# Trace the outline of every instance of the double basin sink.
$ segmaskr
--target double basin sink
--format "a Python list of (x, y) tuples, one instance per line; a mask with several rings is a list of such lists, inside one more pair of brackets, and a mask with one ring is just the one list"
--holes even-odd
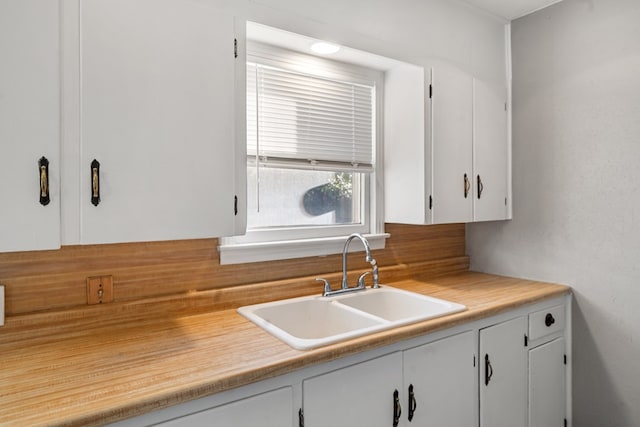
[(386, 286), (380, 286), (379, 288), (362, 290), (333, 296), (309, 296), (241, 307), (238, 312), (257, 325), (294, 348), (302, 350), (310, 349), (420, 321), (431, 319), (465, 310), (464, 305)]

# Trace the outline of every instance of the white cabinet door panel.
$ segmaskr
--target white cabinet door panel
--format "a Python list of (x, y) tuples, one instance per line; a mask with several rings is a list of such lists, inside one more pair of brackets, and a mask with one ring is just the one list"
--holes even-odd
[[(476, 341), (474, 332), (466, 332), (461, 334), (418, 347), (404, 352), (404, 377), (405, 393), (409, 386), (413, 386), (416, 405), (410, 425), (423, 426), (456, 427), (467, 427), (477, 424), (477, 368), (474, 364)], [(408, 400), (404, 412), (408, 415), (410, 410)]]
[(529, 427), (563, 427), (566, 416), (566, 377), (564, 360), (565, 350), (565, 341), (562, 337), (550, 342), (529, 351)]
[(403, 64), (385, 72), (384, 95), (384, 178), (385, 221), (418, 224), (429, 222), (428, 198), (430, 194), (430, 159), (429, 143), (425, 136), (425, 72), (424, 68), (407, 64)]
[(480, 330), (480, 427), (526, 427), (527, 383), (527, 368), (526, 349), (524, 341), (527, 325), (527, 317), (520, 317)]
[(474, 79), (474, 174), (473, 178), (474, 192), (474, 221), (482, 221), (506, 219), (508, 211), (507, 206), (508, 155), (506, 96), (504, 88), (495, 89), (483, 81)]
[[(433, 223), (472, 222), (473, 179), (472, 162), (472, 126), (473, 114), (472, 91), (472, 76), (454, 68), (438, 68), (433, 71), (432, 122), (432, 167)], [(465, 174), (467, 177), (469, 189), (465, 198)]]
[[(50, 0), (5, 0), (0, 3), (0, 198), (2, 205), (0, 212), (0, 252), (60, 248), (60, 191), (59, 186), (60, 154), (60, 49), (59, 2)], [(46, 205), (40, 205), (40, 178), (38, 160), (44, 156), (49, 162), (49, 180), (48, 185), (50, 202)]]
[(200, 427), (219, 426), (248, 427), (293, 427), (293, 392), (291, 387), (287, 387), (251, 397), (176, 419), (158, 425), (165, 427)]
[[(226, 12), (204, 2), (169, 0), (85, 0), (81, 5), (82, 154), (81, 159), (82, 243), (97, 243), (215, 237), (233, 232), (235, 183), (234, 122), (234, 75), (236, 63), (243, 67), (244, 60), (234, 60), (234, 19)], [(100, 205), (91, 205), (91, 183), (90, 164), (94, 158), (100, 162)]]
[(356, 426), (379, 427), (387, 427), (392, 425), (393, 415), (393, 394), (395, 389), (402, 395), (402, 353), (398, 352), (312, 378), (303, 381), (303, 406), (305, 427), (352, 427)]

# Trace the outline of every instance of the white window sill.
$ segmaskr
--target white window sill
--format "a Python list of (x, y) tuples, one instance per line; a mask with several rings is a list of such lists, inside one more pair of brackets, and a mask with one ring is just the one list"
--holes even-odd
[[(342, 253), (347, 236), (334, 237), (259, 243), (233, 244), (221, 244), (218, 248), (220, 255), (220, 264), (235, 264), (288, 259), (328, 255)], [(367, 234), (363, 235), (369, 243), (371, 249), (384, 249), (386, 239), (391, 235), (387, 233), (380, 234)], [(365, 250), (360, 242), (352, 242), (349, 248), (350, 252)]]

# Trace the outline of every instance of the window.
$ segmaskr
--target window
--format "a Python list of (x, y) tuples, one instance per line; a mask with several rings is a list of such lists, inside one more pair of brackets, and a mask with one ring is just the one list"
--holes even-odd
[(376, 112), (380, 110), (380, 101), (377, 97), (382, 83), (382, 72), (375, 71), (314, 57), (255, 42), (247, 45), (247, 235), (225, 239), (221, 248), (221, 262), (226, 263), (289, 258), (340, 252), (345, 237), (355, 231), (373, 237), (381, 235), (379, 242), (370, 241), (373, 247), (384, 247), (383, 225), (378, 211), (376, 171), (379, 163), (376, 158), (378, 138)]

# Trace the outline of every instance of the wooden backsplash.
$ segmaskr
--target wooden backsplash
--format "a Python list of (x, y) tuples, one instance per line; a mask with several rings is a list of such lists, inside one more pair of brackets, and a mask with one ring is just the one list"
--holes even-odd
[[(233, 265), (220, 265), (217, 249), (218, 239), (78, 246), (64, 246), (60, 250), (10, 253), (0, 253), (0, 283), (6, 286), (5, 312), (8, 316), (35, 312), (59, 310), (86, 305), (86, 277), (104, 275), (113, 275), (115, 302), (131, 301), (154, 297), (181, 294), (186, 292), (224, 288), (247, 284), (339, 272), (342, 267), (341, 255)], [(381, 281), (401, 268), (395, 268), (418, 263), (436, 269), (438, 265), (428, 262), (437, 260), (462, 259), (456, 266), (468, 267), (465, 257), (465, 224), (414, 226), (387, 224), (385, 230), (391, 234), (384, 250), (373, 251), (381, 270)], [(349, 258), (349, 268), (354, 270), (367, 268), (364, 257), (353, 254)]]

